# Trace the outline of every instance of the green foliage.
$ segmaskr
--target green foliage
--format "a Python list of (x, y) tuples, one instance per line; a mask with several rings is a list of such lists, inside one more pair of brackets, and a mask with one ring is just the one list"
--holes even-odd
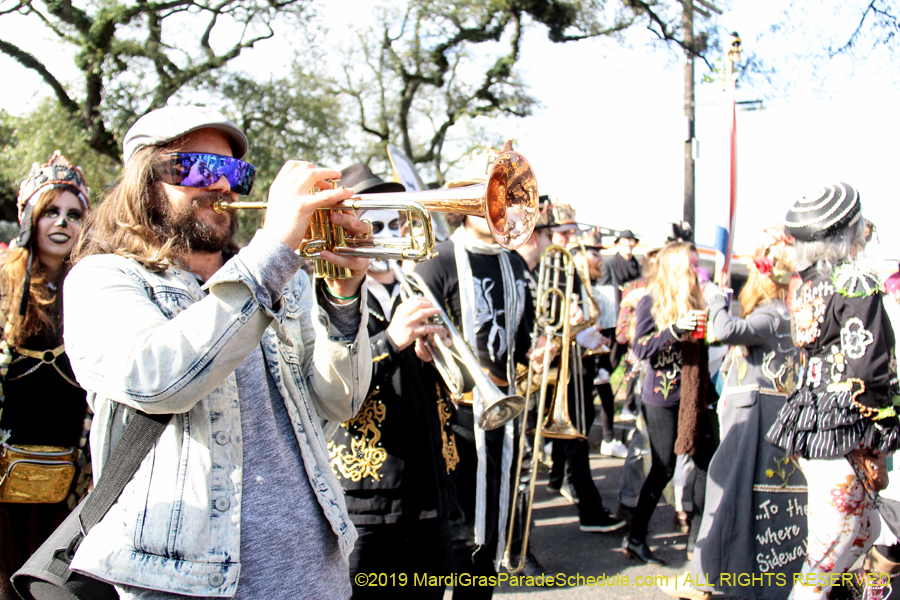
[(307, 0), (173, 0), (161, 3), (123, 0), (94, 0), (76, 5), (69, 0), (46, 0), (43, 4), (22, 0), (15, 4), (0, 8), (0, 21), (14, 12), (31, 19), (35, 31), (50, 32), (67, 48), (59, 56), (72, 58), (81, 78), (77, 86), (67, 86), (54, 70), (59, 66), (54, 62), (44, 63), (34, 55), (44, 35), (34, 35), (34, 47), (22, 47), (0, 38), (0, 51), (41, 76), (73, 123), (84, 130), (88, 147), (115, 160), (120, 160), (120, 147), (116, 135), (128, 123), (147, 111), (164, 106), (170, 98), (202, 77), (220, 69), (247, 49), (273, 36), (273, 21), (302, 29), (305, 23), (298, 18), (305, 11)]
[[(246, 159), (257, 167), (257, 177), (249, 200), (260, 202), (267, 200), (265, 194), (287, 159), (297, 159), (339, 168), (338, 161), (350, 151), (346, 139), (346, 127), (340, 113), (340, 102), (322, 86), (322, 78), (308, 73), (298, 64), (288, 77), (264, 82), (255, 80), (245, 74), (234, 74), (221, 81), (207, 80), (206, 85), (228, 100), (222, 108), (246, 133), (250, 142), (250, 151)], [(240, 227), (239, 242), (245, 243), (262, 223), (263, 211), (239, 211)]]
[(5, 220), (16, 220), (15, 203), (19, 182), (26, 177), (33, 163), (44, 164), (55, 150), (60, 150), (66, 158), (83, 170), (94, 204), (103, 198), (104, 188), (112, 184), (117, 172), (117, 163), (90, 148), (85, 131), (70, 119), (69, 115), (52, 99), (47, 99), (31, 114), (21, 119), (4, 114), (0, 118), (0, 191), (2, 202), (0, 212)]

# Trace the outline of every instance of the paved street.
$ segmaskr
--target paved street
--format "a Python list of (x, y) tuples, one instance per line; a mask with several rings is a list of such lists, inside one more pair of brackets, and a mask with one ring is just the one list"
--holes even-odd
[[(674, 508), (670, 505), (660, 505), (653, 516), (648, 541), (655, 554), (668, 563), (663, 567), (650, 567), (640, 564), (626, 556), (620, 549), (625, 530), (608, 534), (584, 533), (579, 530), (576, 507), (558, 494), (551, 494), (546, 487), (547, 475), (540, 475), (538, 482), (538, 488), (534, 507), (535, 527), (532, 532), (531, 548), (549, 574), (561, 573), (567, 576), (619, 577), (619, 581), (628, 576), (630, 585), (527, 587), (504, 584), (495, 592), (495, 597), (507, 600), (575, 599), (600, 597), (625, 600), (635, 598), (663, 600), (669, 598), (653, 585), (646, 587), (633, 585), (636, 579), (648, 576), (671, 575), (686, 568), (685, 546), (687, 535), (673, 532)], [(606, 507), (614, 512), (617, 506), (620, 468), (624, 460), (601, 457), (596, 449), (599, 438), (599, 423), (592, 430), (591, 466), (594, 478), (602, 495)], [(449, 588), (444, 599), (453, 597)]]

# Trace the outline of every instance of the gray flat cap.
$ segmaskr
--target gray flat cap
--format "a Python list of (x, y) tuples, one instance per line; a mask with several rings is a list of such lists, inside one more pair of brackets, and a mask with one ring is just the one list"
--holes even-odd
[(245, 134), (222, 114), (212, 109), (199, 106), (167, 106), (148, 113), (138, 119), (126, 133), (123, 144), (123, 160), (126, 165), (140, 149), (149, 146), (163, 145), (189, 133), (204, 128), (211, 128), (219, 130), (229, 138), (235, 158), (242, 158), (246, 155), (249, 145)]

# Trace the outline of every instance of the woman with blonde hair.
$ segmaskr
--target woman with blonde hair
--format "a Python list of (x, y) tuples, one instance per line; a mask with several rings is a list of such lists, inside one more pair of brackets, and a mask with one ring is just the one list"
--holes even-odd
[[(634, 352), (638, 359), (648, 361), (647, 375), (642, 390), (642, 411), (647, 425), (652, 459), (651, 468), (642, 487), (625, 547), (629, 556), (645, 564), (660, 565), (665, 564), (652, 553), (646, 542), (649, 522), (665, 487), (675, 474), (676, 454), (690, 454), (698, 470), (694, 486), (694, 512), (702, 515), (707, 466), (715, 448), (715, 429), (706, 413), (706, 391), (708, 383), (708, 355), (702, 335), (693, 337), (705, 312), (705, 304), (697, 276), (699, 258), (693, 243), (678, 242), (667, 245), (658, 253), (656, 271), (648, 283), (646, 293), (637, 305)], [(699, 522), (699, 518), (695, 520), (689, 538), (689, 550)]]
[[(34, 166), (20, 187), (18, 198), (20, 233), (13, 248), (0, 255), (0, 379), (3, 388), (0, 403), (0, 453), (7, 454), (17, 448), (31, 451), (46, 446), (73, 449), (87, 446), (84, 435), (87, 406), (84, 391), (76, 382), (62, 343), (62, 295), (63, 281), (70, 268), (67, 258), (81, 231), (84, 217), (89, 208), (89, 191), (82, 173), (57, 151), (46, 164)], [(64, 519), (70, 507), (66, 501), (53, 502), (44, 495), (32, 497), (11, 489), (11, 479), (6, 477), (6, 488), (0, 483), (0, 599), (19, 598), (11, 589), (9, 578)], [(56, 482), (64, 497), (71, 485), (71, 479)], [(82, 468), (81, 483), (89, 479), (89, 469)], [(81, 456), (81, 466), (85, 467), (86, 458)]]
[[(765, 229), (765, 238), (748, 263), (749, 275), (739, 297), (743, 318), (730, 316), (728, 298), (723, 290), (712, 284), (703, 289), (709, 305), (709, 330), (714, 339), (731, 346), (723, 371), (727, 376), (718, 405), (722, 442), (709, 465), (707, 493), (696, 547), (690, 566), (691, 579), (660, 587), (669, 595), (696, 600), (708, 598), (712, 589), (746, 598), (784, 599), (791, 589), (778, 577), (789, 579), (801, 567), (806, 528), (802, 513), (807, 501), (804, 477), (783, 451), (764, 439), (790, 393), (797, 387), (800, 365), (799, 355), (790, 338), (790, 314), (786, 302), (794, 269), (792, 241), (780, 225)], [(742, 585), (727, 574), (738, 573), (757, 577), (753, 586)], [(788, 532), (788, 537), (772, 539), (769, 532)]]

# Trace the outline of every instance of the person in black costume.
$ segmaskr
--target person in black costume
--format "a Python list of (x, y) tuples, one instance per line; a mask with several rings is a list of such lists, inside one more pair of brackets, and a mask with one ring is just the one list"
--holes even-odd
[[(599, 284), (612, 286), (615, 290), (615, 297), (616, 307), (620, 306), (623, 298), (622, 287), (631, 282), (637, 280), (643, 275), (640, 264), (634, 256), (633, 251), (639, 242), (631, 230), (627, 229), (620, 232), (615, 241), (616, 253), (604, 259)], [(632, 419), (637, 418), (637, 408), (635, 394), (636, 378), (630, 378), (626, 384), (625, 400), (622, 412), (623, 418)], [(621, 361), (628, 351), (628, 345), (614, 341), (610, 358), (610, 364), (613, 369), (617, 368)]]
[[(458, 461), (454, 436), (449, 424), (452, 406), (438, 394), (440, 383), (435, 370), (416, 354), (422, 352), (421, 337), (447, 331), (429, 320), (440, 313), (427, 299), (416, 297), (401, 301), (400, 286), (386, 261), (371, 260), (368, 276), (368, 331), (373, 360), (372, 380), (367, 397), (357, 416), (342, 424), (328, 446), (332, 467), (344, 491), (348, 512), (359, 535), (349, 560), (354, 599), (385, 597), (385, 587), (357, 586), (356, 574), (395, 574), (394, 580), (386, 579), (392, 598), (443, 598), (444, 586), (421, 587), (412, 585), (415, 573), (439, 577), (448, 573), (451, 557), (451, 541), (447, 516), (454, 503), (450, 475)], [(341, 184), (353, 188), (356, 193), (404, 192), (402, 184), (383, 181), (360, 162), (342, 170)], [(374, 236), (399, 236), (402, 224), (398, 210), (368, 210), (359, 217), (370, 222)], [(405, 586), (396, 577), (403, 574), (408, 578)]]
[[(808, 533), (803, 571), (830, 583), (830, 575), (847, 572), (878, 535), (877, 491), (866, 474), (865, 462), (884, 470), (883, 458), (900, 448), (900, 428), (895, 407), (899, 399), (894, 333), (882, 300), (883, 288), (877, 276), (854, 262), (855, 255), (865, 247), (864, 224), (858, 191), (844, 182), (825, 187), (796, 201), (785, 218), (785, 230), (795, 238), (796, 266), (803, 281), (794, 292), (791, 305), (793, 342), (803, 351), (804, 379), (787, 400), (766, 438), (796, 459), (808, 483)], [(806, 587), (796, 584), (791, 597), (825, 600), (833, 586)]]
[[(516, 363), (527, 364), (532, 332), (533, 306), (525, 278), (527, 266), (519, 254), (504, 249), (495, 242), (484, 218), (448, 215), (448, 224), (458, 227), (449, 240), (436, 245), (437, 258), (420, 263), (415, 270), (428, 286), (459, 332), (471, 346), (481, 365), (501, 391), (514, 391)], [(511, 476), (514, 460), (515, 425), (513, 421), (498, 429), (483, 431), (476, 423), (483, 403), (476, 389), (459, 403), (453, 422), (460, 462), (454, 475), (458, 505), (450, 518), (454, 549), (453, 572), (488, 577), (496, 575), (495, 566), (503, 556), (506, 539), (508, 511), (513, 490)], [(491, 598), (493, 586), (455, 586), (453, 598)], [(476, 175), (450, 185), (464, 185), (481, 181), (495, 154), (491, 150), (472, 171)], [(480, 464), (483, 468), (483, 477), (478, 474)]]
[(46, 164), (33, 166), (31, 173), (21, 184), (18, 197), (20, 233), (13, 248), (0, 255), (0, 319), (3, 323), (0, 344), (0, 378), (3, 396), (0, 402), (0, 441), (14, 446), (37, 445), (80, 448), (80, 472), (76, 476), (70, 500), (52, 504), (24, 503), (0, 503), (0, 599), (18, 599), (8, 579), (62, 522), (79, 495), (86, 493), (90, 478), (89, 458), (86, 453), (86, 393), (76, 382), (62, 342), (62, 284), (69, 270), (68, 256), (81, 230), (84, 217), (89, 208), (89, 189), (80, 170), (57, 151)]

